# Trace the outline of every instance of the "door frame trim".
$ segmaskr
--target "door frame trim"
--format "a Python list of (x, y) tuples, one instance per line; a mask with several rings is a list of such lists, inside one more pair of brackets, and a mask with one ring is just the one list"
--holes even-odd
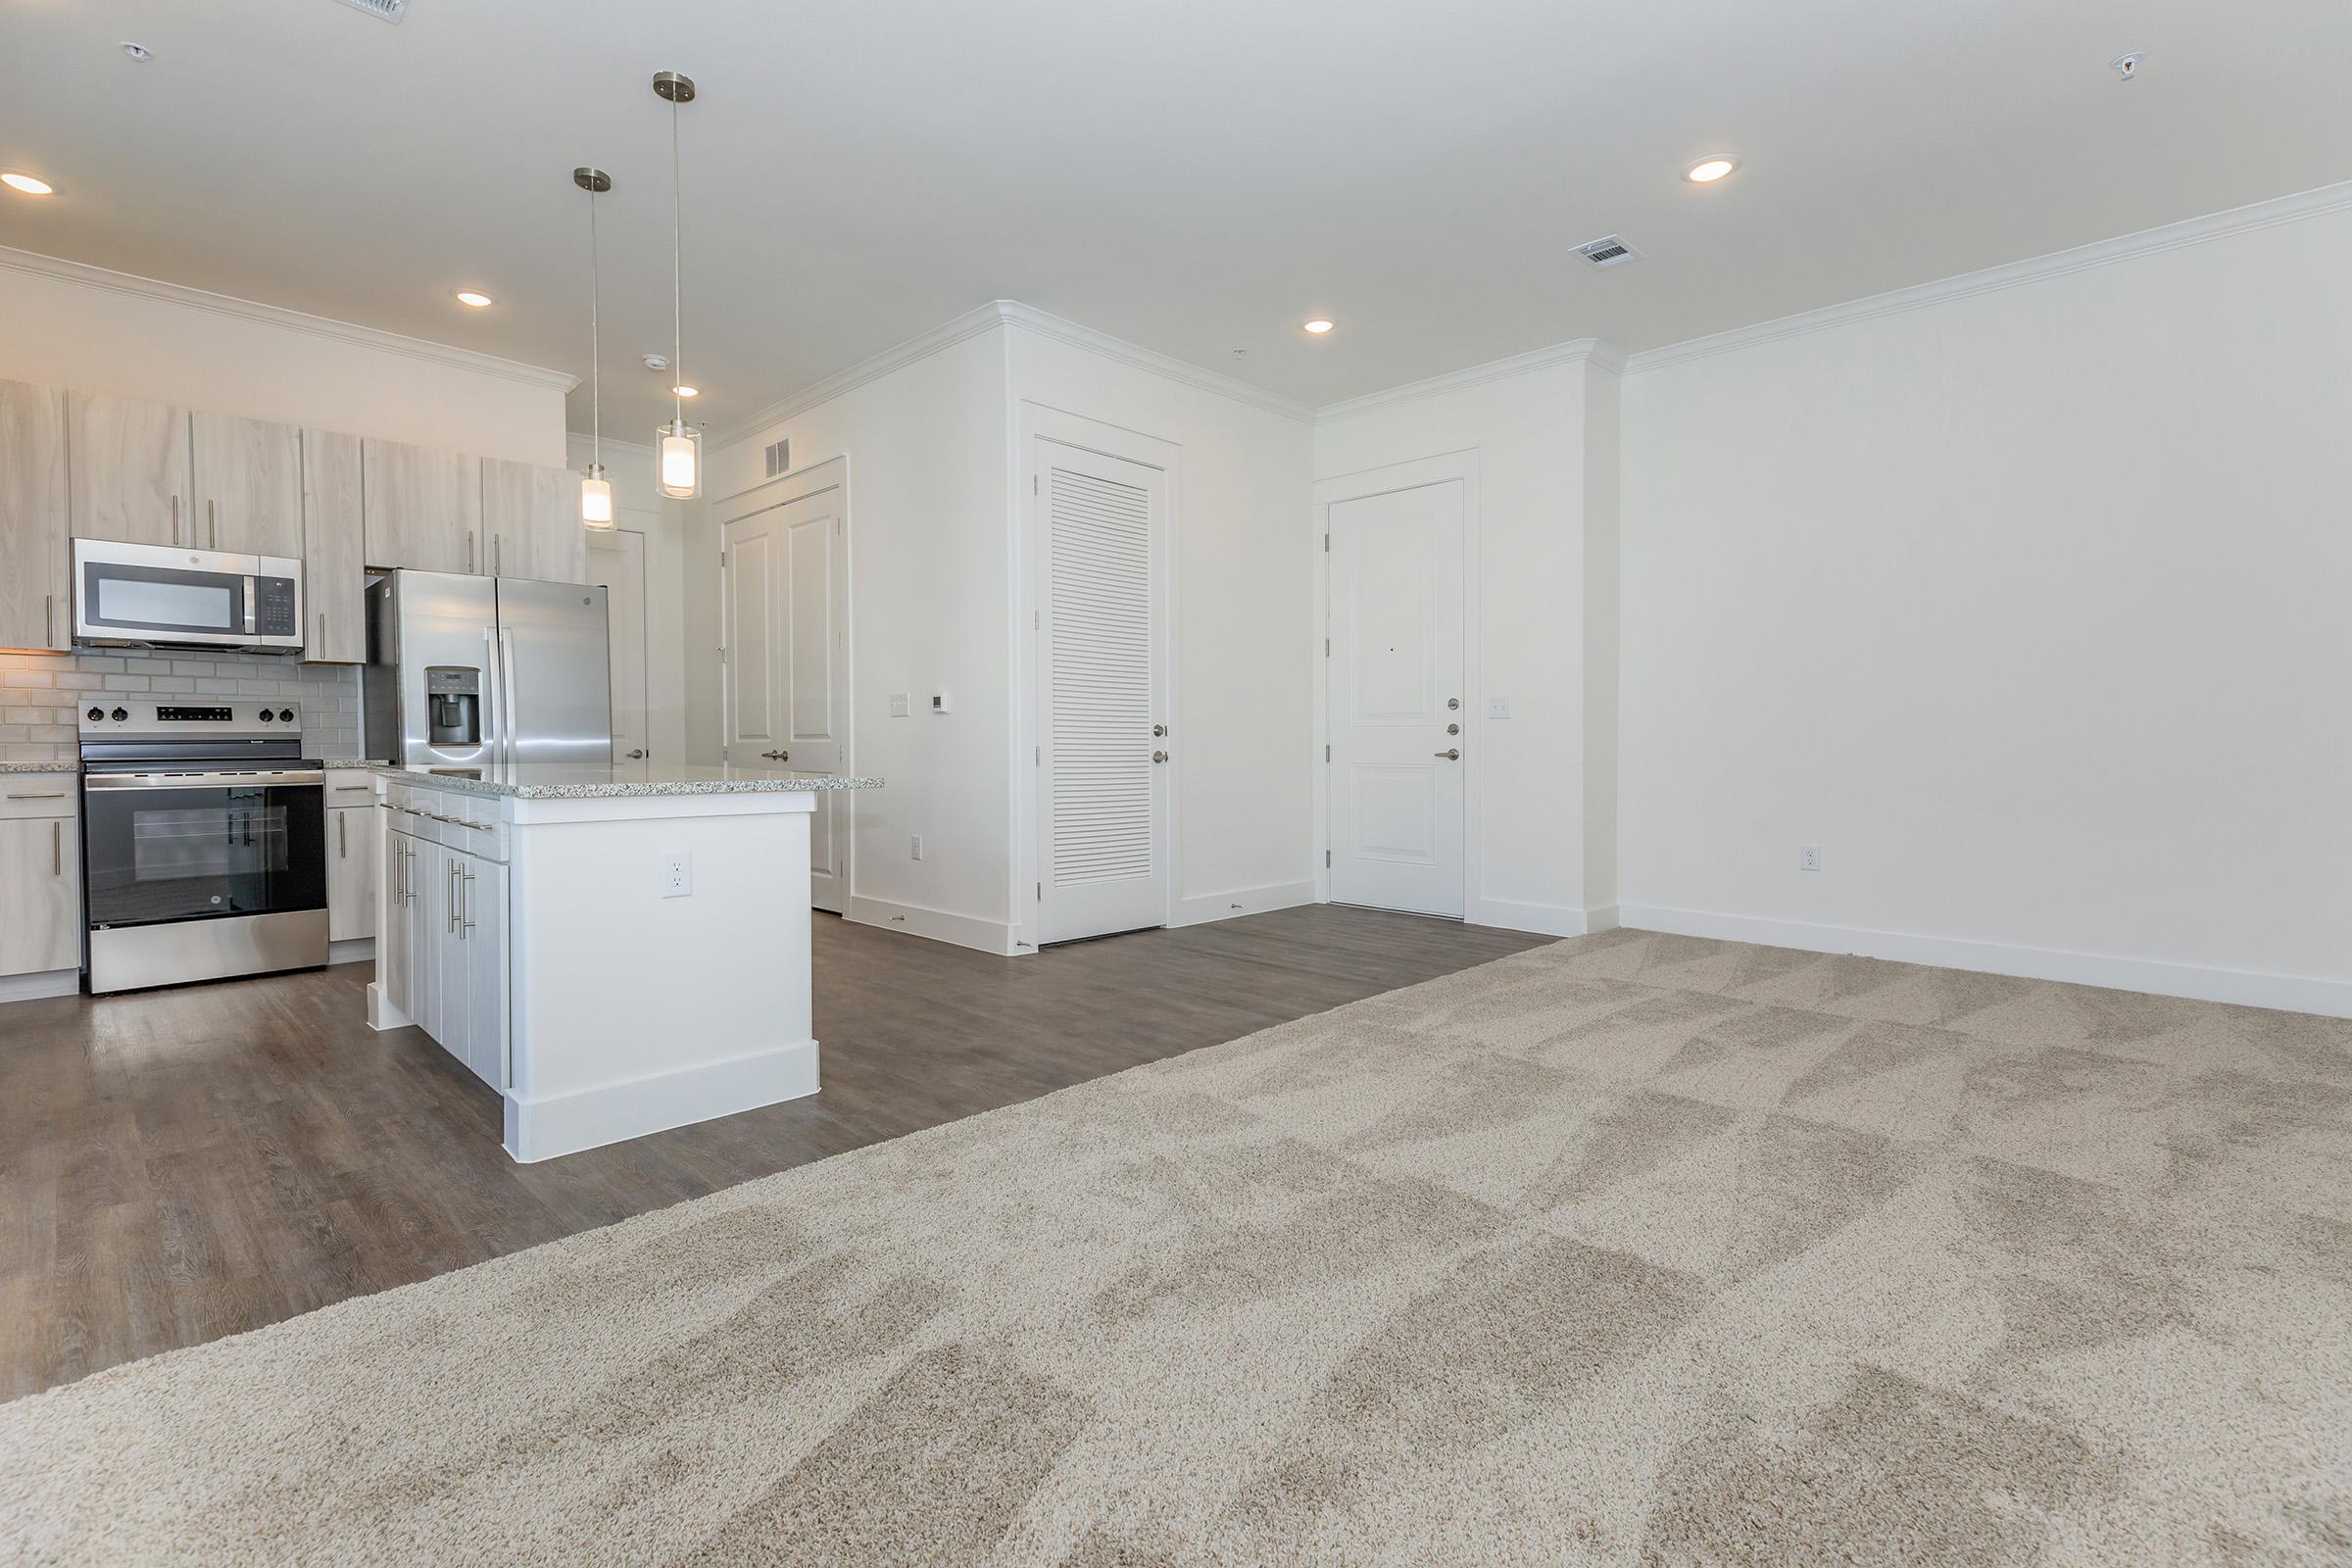
[(1483, 693), (1480, 451), (1476, 446), (1315, 480), (1310, 491), (1310, 544), (1318, 564), (1314, 576), (1314, 636), (1310, 647), (1313, 722), (1308, 756), (1313, 832), (1311, 860), (1315, 903), (1331, 903), (1328, 858), (1331, 847), (1330, 764), (1323, 758), (1331, 737), (1326, 645), (1331, 633), (1331, 557), (1324, 548), (1333, 505), (1454, 481), (1463, 484), (1462, 589), (1464, 776), (1463, 916), (1466, 923), (1489, 924), (1483, 894), (1483, 764), (1486, 742), (1479, 693)]
[[(1020, 480), (1037, 480), (1036, 444), (1040, 438), (1160, 471), (1164, 501), (1160, 600), (1163, 633), (1160, 649), (1171, 758), (1160, 782), (1166, 827), (1166, 860), (1161, 874), (1161, 925), (1174, 925), (1182, 839), (1181, 793), (1176, 781), (1186, 754), (1176, 645), (1179, 608), (1180, 443), (1024, 398), (1018, 400), (1013, 428), (1016, 461), (1011, 465), (1013, 513), (1019, 521), (1012, 540), (1013, 657), (1017, 694), (1011, 763), (1019, 786), (1013, 790), (1009, 863), (1016, 868), (1007, 914), (1013, 955), (1035, 953), (1039, 947), (1041, 902), (1033, 893), (1046, 874), (1045, 853), (1039, 832), (1041, 768), (1033, 759), (1040, 743), (1038, 685), (1039, 672), (1037, 494), (1020, 495)], [(1030, 763), (1019, 760), (1023, 750), (1034, 754)], [(1032, 884), (1032, 894), (1020, 892), (1024, 881)]]
[[(717, 569), (717, 605), (722, 634), (730, 632), (726, 527), (732, 523), (838, 489), (843, 522), (844, 570), (847, 582), (842, 653), (851, 699), (843, 715), (842, 774), (856, 777), (857, 629), (856, 523), (848, 454), (840, 453), (723, 499), (711, 508)], [(841, 876), (844, 919), (857, 897), (858, 791), (841, 791), (831, 805), (845, 816), (840, 827), (844, 867)], [(719, 739), (722, 759), (732, 727), (734, 648), (721, 643)]]

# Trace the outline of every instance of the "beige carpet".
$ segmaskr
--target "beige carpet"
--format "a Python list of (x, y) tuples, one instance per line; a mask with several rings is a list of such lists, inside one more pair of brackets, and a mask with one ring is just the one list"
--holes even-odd
[(1558, 945), (516, 1255), (0, 1406), (0, 1561), (46, 1563), (940, 1564), (1431, 1563), (2346, 1564), (2352, 1541), (2352, 1023), (1688, 939), (1619, 932)]

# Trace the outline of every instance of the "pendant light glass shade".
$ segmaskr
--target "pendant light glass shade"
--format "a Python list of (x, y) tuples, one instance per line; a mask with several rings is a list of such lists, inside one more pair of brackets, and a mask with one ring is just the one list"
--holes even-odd
[(581, 485), (581, 519), (586, 526), (598, 529), (612, 529), (614, 525), (612, 486), (605, 476), (606, 471), (602, 464), (590, 463), (584, 474)]
[(688, 500), (700, 494), (701, 431), (678, 418), (658, 428), (660, 488), (666, 497)]

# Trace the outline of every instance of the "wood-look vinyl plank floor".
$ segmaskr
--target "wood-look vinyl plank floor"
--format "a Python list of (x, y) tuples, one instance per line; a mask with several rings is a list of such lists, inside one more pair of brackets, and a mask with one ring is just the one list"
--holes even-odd
[(1509, 955), (1544, 938), (1328, 905), (1067, 946), (1009, 960), (819, 915), (815, 925), (815, 1031), (823, 1053), (818, 1096), (526, 1167), (503, 1153), (501, 1100), (416, 1029), (375, 1035), (364, 1023), (368, 964), (115, 997), (55, 999), (0, 1005), (0, 1398), (19, 1397), (122, 1361), (254, 1328), (335, 1301), (419, 1280), (796, 1166)]

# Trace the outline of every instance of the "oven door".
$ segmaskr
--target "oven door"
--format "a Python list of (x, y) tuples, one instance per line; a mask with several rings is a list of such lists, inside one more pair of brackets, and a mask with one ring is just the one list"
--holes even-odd
[(299, 562), (283, 559), (74, 539), (74, 640), (97, 645), (146, 644), (300, 649), (301, 582)]
[(323, 773), (312, 768), (274, 772), (170, 773), (88, 773), (84, 779), (85, 896), (88, 924), (94, 929), (325, 908)]

